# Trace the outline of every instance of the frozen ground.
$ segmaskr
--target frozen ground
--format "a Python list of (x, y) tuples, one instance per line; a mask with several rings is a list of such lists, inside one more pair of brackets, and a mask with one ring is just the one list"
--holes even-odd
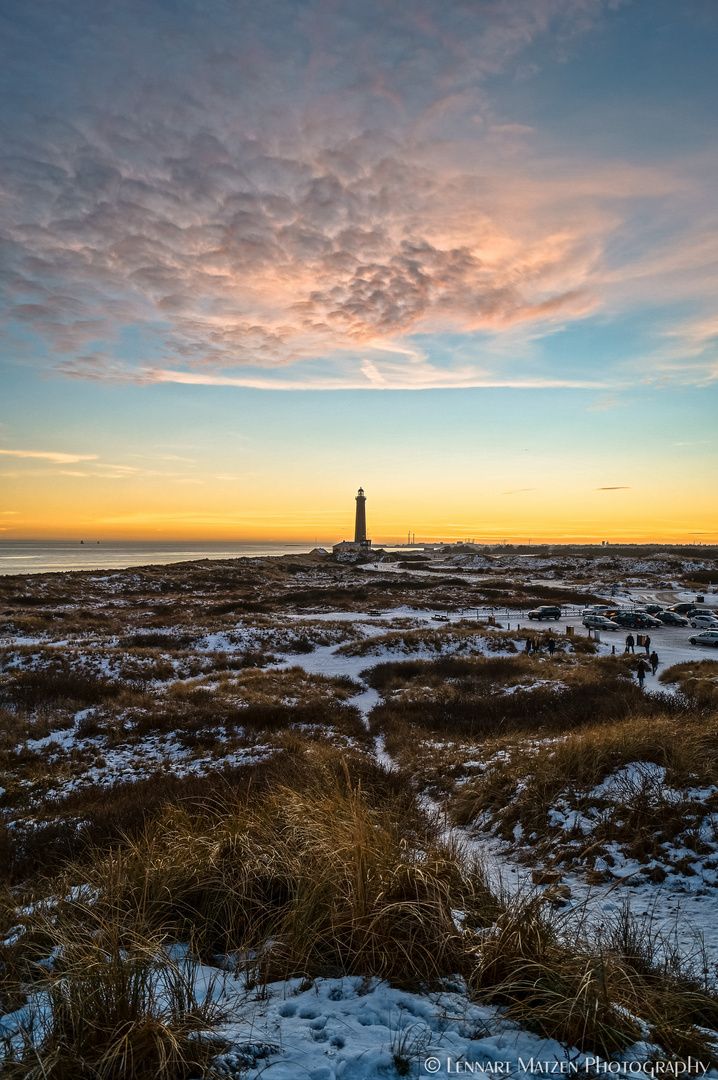
[[(228, 1009), (223, 1031), (232, 1045), (222, 1060), (228, 1076), (273, 1080), (378, 1080), (398, 1075), (521, 1074), (552, 1071), (535, 1063), (557, 1062), (563, 1072), (570, 1061), (583, 1074), (594, 1070), (583, 1054), (538, 1037), (503, 1019), (499, 1010), (471, 1003), (461, 983), (441, 995), (414, 994), (390, 988), (383, 983), (352, 978), (319, 980), (307, 985), (296, 979), (268, 986), (266, 996), (246, 989), (246, 977), (209, 967), (197, 968), (198, 981)], [(612, 882), (590, 886), (577, 874), (562, 875), (572, 892), (563, 909), (567, 927), (572, 917), (597, 928), (620, 913), (624, 903), (644, 922), (645, 933), (660, 936), (668, 953), (672, 947), (706, 965), (709, 978), (718, 975), (718, 891), (715, 872), (651, 883), (617, 850)], [(300, 667), (307, 673), (331, 677), (348, 676), (361, 684), (360, 672), (383, 662), (408, 659), (406, 651), (381, 647), (365, 656), (348, 656), (340, 635), (306, 653), (283, 652), (281, 641), (298, 624), (354, 624), (358, 639), (380, 637), (400, 625), (440, 629), (435, 616), (446, 613), (446, 605), (423, 604), (418, 602), (376, 608), (382, 614), (370, 616), (366, 611), (283, 612), (275, 618), (280, 632), (242, 628), (242, 618), (233, 619), (232, 628), (207, 631), (193, 648), (200, 655), (220, 650), (230, 657), (250, 647), (267, 645), (277, 657), (267, 670)], [(196, 755), (172, 735), (148, 735), (139, 746), (103, 749), (103, 764), (89, 767), (88, 779), (103, 786), (163, 767), (178, 775), (211, 769), (217, 760), (213, 754)], [(531, 872), (519, 858), (520, 843), (506, 844), (489, 835), (454, 829), (453, 836), (482, 861), (497, 891), (507, 895), (545, 888), (531, 884)], [(564, 635), (568, 625), (585, 638), (578, 607), (568, 609), (558, 623), (529, 623), (521, 610), (503, 610), (482, 605), (448, 613), (449, 624), (474, 616), (479, 624), (493, 611), (505, 629), (516, 630), (520, 626)], [(660, 670), (686, 660), (718, 658), (714, 651), (690, 645), (691, 628), (663, 628), (651, 631), (652, 645), (660, 655)], [(72, 728), (25, 742), (29, 752), (68, 756), (88, 743)], [(663, 588), (623, 586), (617, 598), (622, 604), (692, 600), (695, 594), (679, 587)], [(350, 703), (358, 707), (368, 728), (370, 714), (381, 699), (377, 691), (363, 684)], [(232, 751), (237, 762), (256, 760), (273, 749), (260, 743)], [(48, 644), (48, 634), (5, 635), (4, 645)], [(378, 761), (388, 769), (398, 769), (381, 735), (371, 743)], [(625, 633), (604, 634), (599, 653), (622, 652)], [(466, 556), (467, 583), (479, 586), (483, 578), (469, 572), (488, 560)], [(532, 564), (533, 580), (550, 586), (552, 579), (540, 576), (547, 561), (536, 556)], [(0, 1027), (8, 1034), (27, 1016), (10, 1013), (0, 1020)], [(646, 1061), (654, 1050), (641, 1042), (624, 1057)], [(77, 640), (71, 633), (54, 635), (52, 644), (59, 650)], [(412, 651), (411, 659), (436, 659), (435, 649)], [(435, 574), (432, 566), (400, 571), (405, 576)], [(647, 692), (671, 690), (648, 676)], [(384, 575), (398, 571), (383, 564), (364, 568)], [(72, 790), (73, 779), (67, 776), (55, 793)], [(706, 606), (718, 607), (718, 595), (706, 593)], [(410, 1072), (400, 1072), (406, 1058)]]
[[(617, 861), (612, 870), (615, 880), (600, 886), (588, 885), (579, 874), (565, 873), (561, 879), (570, 886), (571, 896), (566, 907), (597, 925), (616, 914), (626, 902), (634, 914), (642, 920), (646, 931), (661, 939), (665, 949), (677, 948), (703, 966), (703, 955), (713, 977), (718, 981), (718, 892), (716, 871), (705, 871), (701, 863), (695, 862), (695, 873), (690, 875), (671, 875), (662, 883), (651, 882), (640, 874), (641, 866), (634, 860), (626, 860), (617, 849), (613, 854)], [(530, 870), (514, 856), (518, 849), (483, 834), (479, 838), (455, 829), (454, 835), (487, 866), (495, 887), (502, 893), (513, 894), (540, 887), (532, 886)], [(361, 671), (382, 662), (406, 658), (404, 653), (386, 650), (366, 656), (352, 657), (341, 654), (337, 645), (319, 649), (299, 661), (309, 672), (328, 675), (346, 674), (359, 681)], [(652, 648), (658, 649), (662, 668), (687, 660), (711, 658), (713, 650), (699, 649), (688, 642), (690, 628), (663, 627), (654, 634)], [(351, 700), (367, 715), (380, 698), (376, 691), (369, 689)], [(600, 653), (610, 654), (614, 635), (618, 638), (617, 651), (623, 651), (624, 634), (605, 635), (599, 646)], [(560, 633), (568, 625), (574, 625), (577, 633), (586, 634), (578, 619), (569, 616), (549, 625)], [(433, 626), (434, 610), (402, 611), (425, 625)], [(674, 690), (649, 675), (645, 687), (647, 692), (664, 693)], [(377, 753), (386, 767), (396, 767), (381, 738), (376, 740)], [(367, 634), (378, 635), (384, 629), (373, 619), (366, 629)], [(437, 654), (425, 650), (411, 653), (412, 658), (432, 659)], [(629, 597), (637, 603), (651, 602), (651, 597), (639, 592)], [(515, 616), (504, 623), (527, 626), (526, 622)], [(676, 851), (676, 858), (694, 853)], [(488, 611), (479, 611), (479, 616), (484, 619)]]
[[(191, 974), (199, 1001), (211, 998), (224, 1011), (225, 1020), (216, 1028), (216, 1038), (226, 1043), (216, 1062), (221, 1075), (243, 1080), (386, 1080), (402, 1076), (502, 1075), (514, 1077), (557, 1072), (583, 1076), (604, 1073), (641, 1074), (641, 1065), (658, 1056), (660, 1049), (650, 1043), (647, 1030), (643, 1039), (608, 1061), (538, 1036), (503, 1017), (501, 1009), (472, 1002), (460, 978), (443, 992), (422, 995), (394, 988), (379, 980), (351, 977), (310, 980), (293, 979), (268, 985), (259, 992), (246, 989), (246, 977), (190, 961), (181, 947), (174, 948), (174, 959)], [(13, 1042), (19, 1030), (41, 1022), (47, 1006), (42, 994), (33, 996), (25, 1007), (0, 1019), (0, 1035)], [(697, 1075), (718, 1076), (718, 1071), (701, 1065)]]

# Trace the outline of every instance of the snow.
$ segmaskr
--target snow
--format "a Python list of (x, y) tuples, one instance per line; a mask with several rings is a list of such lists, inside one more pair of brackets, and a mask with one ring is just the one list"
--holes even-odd
[[(597, 1058), (532, 1034), (504, 1017), (501, 1009), (474, 1002), (459, 977), (442, 992), (418, 993), (393, 988), (381, 980), (352, 977), (305, 980), (297, 978), (269, 984), (258, 992), (247, 988), (245, 975), (198, 963), (180, 946), (171, 950), (173, 960), (191, 974), (199, 1002), (209, 999), (221, 1005), (226, 1017), (215, 1032), (229, 1044), (220, 1052), (216, 1065), (221, 1074), (249, 1080), (385, 1080), (402, 1075), (423, 1076), (482, 1074), (511, 1076), (565, 1070), (567, 1061), (574, 1063), (573, 1073), (591, 1074)], [(0, 1033), (10, 1041), (34, 1019), (40, 1031), (48, 1016), (48, 996), (42, 992), (34, 994), (23, 1008), (0, 1019)], [(657, 1048), (641, 1041), (613, 1061), (650, 1062)]]
[[(397, 1058), (411, 1057), (413, 1075), (454, 1075), (461, 1072), (520, 1074), (522, 1061), (574, 1063), (586, 1070), (585, 1056), (533, 1035), (505, 1019), (500, 1010), (474, 1003), (460, 981), (442, 993), (412, 993), (356, 977), (275, 983), (259, 991), (247, 989), (247, 973), (194, 964), (199, 985), (228, 1009), (221, 1031), (232, 1044), (221, 1059), (228, 1075), (271, 1080), (375, 1080), (397, 1076)], [(238, 623), (230, 630), (204, 633), (194, 645), (196, 653), (232, 652), (264, 646), (280, 657), (270, 668), (279, 670), (299, 666), (309, 674), (350, 677), (361, 684), (360, 672), (379, 663), (405, 658), (428, 659), (458, 651), (475, 655), (511, 655), (509, 651), (488, 649), (486, 627), (480, 626), (474, 639), (445, 640), (440, 650), (426, 646), (412, 650), (397, 642), (392, 648), (379, 639), (366, 655), (350, 656), (341, 643), (426, 627), (441, 632), (464, 615), (449, 614), (449, 626), (432, 623), (436, 609), (404, 606), (374, 617), (361, 612), (285, 613), (277, 622)], [(694, 874), (669, 872), (663, 884), (647, 880), (642, 866), (615, 843), (606, 845), (613, 881), (590, 886), (578, 872), (562, 873), (572, 892), (565, 905), (566, 916), (594, 928), (620, 913), (625, 897), (644, 931), (676, 944), (685, 957), (699, 957), (703, 948), (709, 965), (718, 973), (718, 944), (713, 930), (718, 921), (718, 871), (705, 868), (692, 851), (676, 844), (666, 852), (671, 861), (687, 860)], [(186, 747), (172, 735), (146, 737), (139, 746), (108, 747), (101, 738), (81, 739), (75, 730), (94, 710), (77, 711), (74, 726), (26, 743), (27, 749), (54, 759), (73, 750), (100, 753), (105, 764), (89, 766), (62, 784), (62, 793), (86, 782), (107, 785), (170, 768), (174, 774), (199, 773), (230, 763), (256, 761), (273, 752), (270, 746), (240, 747), (222, 759)], [(445, 831), (483, 865), (495, 892), (505, 897), (545, 888), (531, 885), (530, 872), (518, 859), (527, 840), (518, 824), (511, 844), (456, 828)], [(630, 788), (658, 789), (664, 799), (706, 801), (713, 789), (672, 790), (666, 783), (665, 770), (651, 762), (636, 761), (616, 770), (588, 793), (589, 800), (620, 800)], [(663, 627), (650, 632), (662, 669), (678, 662), (715, 656), (715, 651), (689, 645), (690, 628)], [(589, 810), (583, 813), (557, 798), (549, 812), (549, 823), (558, 830), (590, 835), (596, 824)], [(621, 588), (621, 595), (635, 604), (694, 599), (694, 593), (679, 589), (668, 592), (633, 584)], [(282, 650), (319, 623), (329, 644), (317, 645), (311, 653), (287, 654)], [(359, 709), (368, 730), (368, 716), (382, 698), (366, 686), (348, 702)], [(514, 557), (461, 556), (465, 568), (502, 567)], [(565, 607), (562, 619), (549, 627), (558, 636), (573, 624), (581, 635), (579, 611)], [(372, 740), (375, 759), (389, 771), (397, 768), (380, 734)], [(379, 564), (363, 569), (436, 576), (436, 563), (412, 570)], [(605, 635), (598, 647), (599, 655), (623, 650), (623, 634)], [(27, 1017), (26, 1008), (0, 1019), (0, 1030), (11, 1034)], [(710, 814), (696, 827), (702, 842), (718, 848)], [(490, 762), (476, 759), (476, 746), (467, 749), (464, 769), (484, 769)], [(646, 692), (676, 693), (676, 689), (647, 676)], [(654, 1051), (641, 1043), (625, 1057), (646, 1060)], [(525, 624), (525, 613), (511, 610), (503, 617), (513, 625)], [(17, 637), (18, 644), (48, 646), (46, 637)], [(20, 925), (8, 929), (5, 944), (17, 942), (25, 929)], [(633, 565), (635, 574), (656, 572), (656, 561)], [(532, 555), (534, 573), (556, 560)], [(443, 818), (443, 809), (425, 798), (426, 807)], [(718, 595), (705, 595), (706, 606), (718, 606)], [(482, 576), (465, 574), (467, 583), (482, 583)], [(112, 674), (110, 660), (101, 660), (103, 674)], [(608, 859), (596, 859), (596, 869), (609, 868)], [(506, 688), (509, 693), (546, 684)], [(32, 1006), (42, 1011), (42, 997), (37, 995)], [(477, 610), (485, 615), (496, 609), (484, 605)], [(422, 1064), (435, 1057), (439, 1068)], [(590, 591), (605, 592), (605, 587), (593, 584)], [(56, 649), (68, 642), (52, 641)]]

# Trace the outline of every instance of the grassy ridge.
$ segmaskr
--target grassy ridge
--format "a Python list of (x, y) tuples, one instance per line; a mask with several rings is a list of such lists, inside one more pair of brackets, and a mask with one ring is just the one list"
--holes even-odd
[[(418, 806), (400, 777), (383, 773), (370, 758), (313, 748), (298, 761), (277, 762), (259, 785), (162, 806), (133, 837), (97, 850), (29, 894), (5, 897), (1, 916), (3, 932), (15, 931), (0, 953), (5, 1008), (17, 1008), (30, 990), (47, 992), (48, 1010), (36, 1035), (39, 1047), (20, 1046), (5, 1075), (84, 1080), (157, 1077), (179, 1080), (210, 1070), (211, 1046), (196, 1034), (218, 1022), (208, 1005), (201, 1008), (190, 977), (167, 950), (173, 941), (187, 941), (200, 956), (228, 955), (251, 987), (296, 973), (311, 978), (347, 973), (384, 977), (397, 986), (432, 988), (461, 974), (479, 999), (505, 1007), (508, 1015), (545, 1036), (610, 1056), (640, 1037), (639, 1016), (665, 1051), (711, 1055), (699, 1027), (718, 1027), (718, 1003), (694, 976), (661, 967), (626, 921), (590, 944), (571, 934), (542, 897), (532, 895), (508, 904), (492, 893), (480, 871)], [(60, 959), (49, 968), (36, 966), (49, 952)]]

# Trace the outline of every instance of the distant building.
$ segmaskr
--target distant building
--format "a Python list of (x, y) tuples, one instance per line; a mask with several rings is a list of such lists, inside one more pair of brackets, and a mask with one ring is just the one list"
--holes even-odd
[(334, 554), (357, 552), (370, 552), (372, 540), (367, 539), (366, 514), (364, 489), (360, 487), (356, 496), (355, 529), (354, 541), (343, 541), (333, 546)]

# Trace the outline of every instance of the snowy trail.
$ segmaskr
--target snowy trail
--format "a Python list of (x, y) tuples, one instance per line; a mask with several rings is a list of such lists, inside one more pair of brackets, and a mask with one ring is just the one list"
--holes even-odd
[[(571, 897), (565, 908), (567, 920), (572, 912), (587, 931), (617, 916), (627, 901), (634, 916), (643, 921), (645, 927), (677, 945), (685, 956), (698, 956), (703, 949), (708, 963), (718, 974), (718, 941), (712, 931), (718, 923), (718, 890), (698, 877), (677, 883), (671, 881), (661, 884), (634, 880), (641, 867), (637, 864), (623, 866), (621, 877), (605, 885), (591, 887), (576, 873), (565, 873), (561, 880), (571, 888)], [(499, 895), (507, 898), (543, 890), (543, 886), (532, 885), (531, 870), (514, 858), (509, 846), (489, 835), (476, 835), (464, 828), (445, 826), (446, 840), (459, 844), (469, 857), (476, 858), (485, 871), (489, 884)], [(340, 645), (319, 647), (311, 654), (281, 662), (281, 668), (297, 663), (310, 673), (332, 676), (347, 675), (364, 685), (359, 673), (386, 661), (408, 659), (404, 654), (386, 651), (359, 657), (351, 657), (339, 653)], [(661, 669), (703, 652), (685, 642), (686, 629), (662, 628), (660, 640)], [(349, 701), (361, 710), (366, 729), (370, 730), (369, 715), (382, 698), (377, 691), (367, 687)], [(384, 736), (376, 735), (373, 741), (373, 752), (378, 764), (390, 771), (400, 771), (399, 763), (387, 752)], [(648, 693), (674, 693), (676, 687), (660, 683), (657, 676), (648, 675), (645, 688)], [(446, 819), (443, 805), (424, 795), (422, 800), (429, 814)], [(364, 624), (369, 636), (383, 634), (389, 627), (373, 622)], [(431, 611), (411, 611), (413, 617), (431, 622)], [(599, 644), (600, 653), (611, 654), (611, 640)], [(432, 658), (436, 655), (422, 652), (411, 653), (412, 658)]]

